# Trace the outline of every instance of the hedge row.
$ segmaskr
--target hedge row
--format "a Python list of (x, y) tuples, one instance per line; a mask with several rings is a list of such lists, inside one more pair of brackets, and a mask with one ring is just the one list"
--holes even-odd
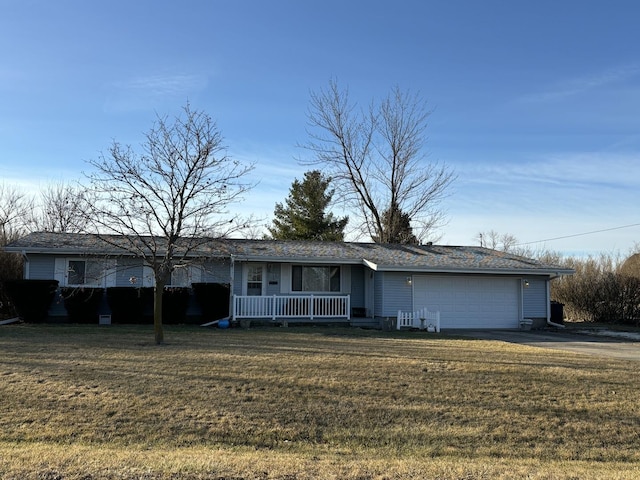
[(4, 289), (14, 306), (19, 317), (26, 322), (33, 323), (44, 322), (47, 317), (49, 309), (55, 297), (58, 285), (58, 280), (10, 280), (4, 282)]
[[(54, 280), (16, 280), (4, 282), (4, 286), (16, 309), (20, 318), (25, 322), (34, 323), (46, 321), (49, 309), (56, 295), (58, 282)], [(150, 287), (139, 288), (125, 287), (111, 287), (106, 289), (106, 302), (111, 312), (112, 323), (131, 324), (153, 324), (153, 305), (154, 289)], [(78, 288), (64, 287), (60, 291), (70, 323), (97, 323), (99, 310), (104, 306), (105, 288)], [(196, 318), (195, 322), (216, 320), (228, 316), (229, 302), (229, 284), (197, 283), (193, 285), (193, 292), (202, 312), (201, 318)], [(163, 291), (163, 324), (181, 324), (187, 322), (187, 310), (191, 292), (191, 288), (173, 287)]]

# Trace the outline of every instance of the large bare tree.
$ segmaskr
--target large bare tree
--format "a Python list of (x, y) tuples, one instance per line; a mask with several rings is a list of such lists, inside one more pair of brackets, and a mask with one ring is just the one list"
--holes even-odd
[(87, 216), (83, 213), (87, 204), (92, 203), (87, 197), (89, 193), (84, 187), (67, 182), (62, 181), (49, 184), (40, 192), (39, 209), (34, 210), (34, 214), (32, 220), (33, 228), (38, 231), (55, 232), (78, 233), (86, 230), (88, 226)]
[(117, 246), (142, 259), (144, 264), (152, 268), (155, 279), (154, 308), (154, 328), (156, 344), (164, 341), (162, 322), (162, 292), (170, 279), (172, 271), (193, 262), (194, 256), (210, 237), (223, 237), (244, 226), (237, 215), (230, 214), (228, 207), (239, 199), (252, 186), (243, 179), (252, 169), (254, 165), (245, 165), (227, 156), (221, 132), (208, 114), (193, 109), (187, 104), (180, 115), (172, 118), (158, 116), (153, 126), (146, 135), (139, 152), (114, 141), (107, 153), (90, 162), (95, 170), (87, 175), (90, 181), (90, 194), (94, 199), (87, 210), (93, 227), (106, 242), (117, 241)]
[(303, 162), (322, 166), (323, 172), (332, 177), (338, 195), (361, 221), (360, 231), (379, 243), (402, 243), (406, 237), (402, 218), (409, 218), (414, 236), (421, 241), (432, 240), (446, 219), (440, 202), (448, 195), (449, 188), (455, 177), (454, 173), (444, 165), (428, 160), (424, 148), (428, 118), (431, 113), (420, 95), (402, 91), (399, 87), (394, 88), (388, 96), (378, 104), (372, 102), (368, 109), (360, 109), (350, 101), (348, 89), (342, 90), (334, 79), (327, 88), (311, 94), (310, 106), (308, 112), (308, 142), (302, 146), (312, 152), (313, 158)]

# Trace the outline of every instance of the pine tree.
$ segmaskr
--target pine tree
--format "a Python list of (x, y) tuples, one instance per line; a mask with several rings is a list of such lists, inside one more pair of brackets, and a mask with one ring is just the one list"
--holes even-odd
[(271, 238), (285, 240), (303, 240), (344, 241), (344, 231), (349, 217), (337, 218), (331, 213), (325, 212), (333, 199), (334, 189), (328, 189), (332, 179), (324, 176), (319, 170), (305, 172), (303, 181), (294, 180), (284, 205), (280, 203), (275, 204), (273, 226), (268, 228)]
[(373, 236), (373, 240), (377, 243), (417, 244), (419, 243), (417, 237), (413, 234), (413, 230), (410, 224), (411, 220), (409, 215), (401, 210), (395, 202), (390, 207), (383, 212), (381, 220), (382, 229), (381, 236)]

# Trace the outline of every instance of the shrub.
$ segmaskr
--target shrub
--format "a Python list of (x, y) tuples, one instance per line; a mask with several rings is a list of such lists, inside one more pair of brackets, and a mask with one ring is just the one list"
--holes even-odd
[(67, 311), (69, 319), (72, 323), (98, 323), (98, 309), (103, 299), (104, 293), (104, 288), (73, 288), (67, 287), (60, 290), (64, 301), (64, 305)]
[(229, 316), (229, 305), (230, 285), (221, 283), (195, 283), (192, 285), (196, 300), (201, 309), (203, 322), (207, 322), (224, 318)]
[(570, 319), (606, 323), (640, 324), (640, 279), (622, 272), (616, 259), (607, 255), (602, 255), (597, 258), (578, 259), (572, 258), (565, 261), (565, 266), (575, 269), (576, 273), (571, 276), (566, 276), (552, 282), (552, 297), (556, 300), (565, 304), (565, 312)]
[(165, 289), (163, 293), (163, 324), (178, 324), (185, 323), (186, 319), (186, 315), (190, 294), (190, 289), (186, 287), (171, 287)]
[(33, 323), (44, 322), (48, 315), (48, 311), (55, 296), (58, 284), (58, 280), (36, 280), (22, 279), (20, 280), (9, 280), (4, 282), (4, 288), (15, 308), (19, 317), (24, 321)]
[(111, 311), (111, 317), (112, 323), (131, 324), (138, 324), (145, 323), (145, 301), (147, 296), (145, 294), (148, 289), (144, 288), (126, 287), (111, 287), (107, 289), (107, 301)]

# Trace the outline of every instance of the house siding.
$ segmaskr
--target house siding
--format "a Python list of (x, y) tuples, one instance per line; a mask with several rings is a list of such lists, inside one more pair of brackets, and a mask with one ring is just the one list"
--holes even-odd
[(374, 272), (374, 287), (373, 285), (374, 299), (373, 303), (374, 305), (374, 310), (373, 317), (382, 317), (383, 308), (384, 304), (384, 273), (378, 272)]
[(216, 283), (229, 284), (231, 280), (230, 276), (231, 274), (231, 262), (227, 259), (218, 259), (206, 262), (203, 266), (203, 270), (201, 280), (202, 282), (211, 283)]
[(365, 308), (365, 294), (364, 267), (359, 265), (354, 265), (349, 268), (351, 268), (351, 287), (350, 291), (351, 299), (351, 308)]
[(55, 261), (55, 256), (51, 255), (31, 255), (27, 257), (29, 262), (28, 273), (29, 271), (28, 279), (46, 280), (50, 280), (54, 279)]
[(407, 284), (407, 274), (399, 272), (387, 272), (384, 277), (384, 281), (385, 303), (382, 312), (382, 317), (396, 317), (399, 310), (406, 310), (413, 307), (412, 290), (412, 286)]
[(528, 279), (529, 285), (528, 287), (523, 287), (523, 318), (547, 318), (547, 305), (548, 301), (547, 296), (547, 279)]

